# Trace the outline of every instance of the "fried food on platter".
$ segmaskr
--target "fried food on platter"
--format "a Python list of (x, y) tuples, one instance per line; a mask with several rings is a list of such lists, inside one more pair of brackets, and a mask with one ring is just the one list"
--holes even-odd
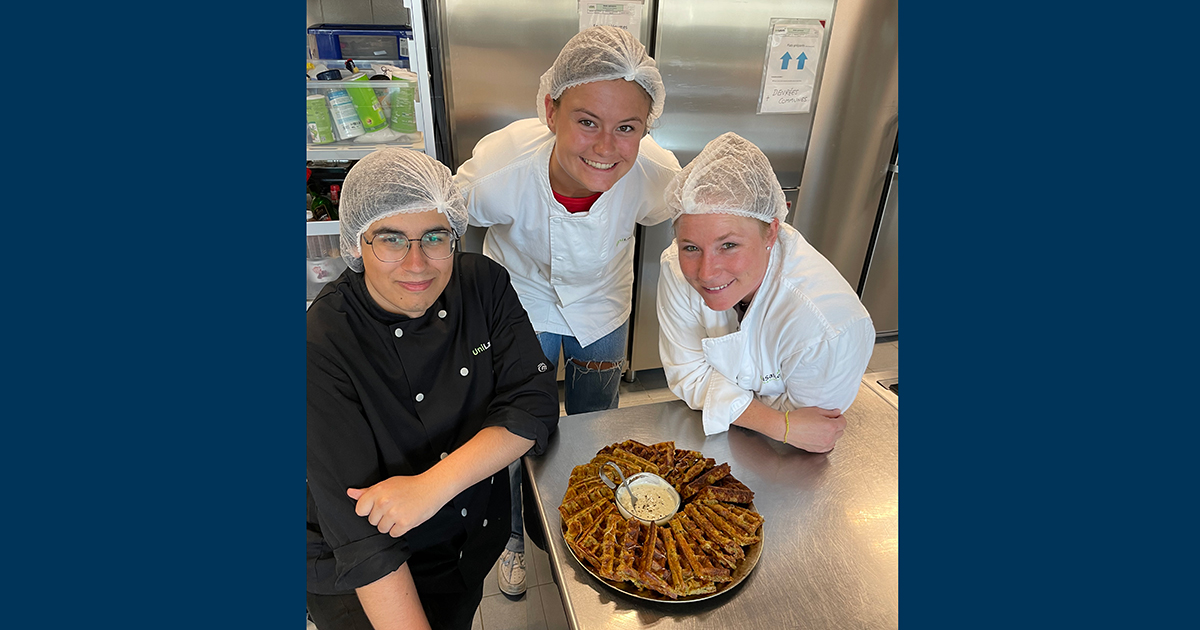
[[(565, 540), (580, 561), (602, 579), (629, 583), (639, 590), (651, 590), (673, 600), (712, 593), (734, 580), (733, 574), (746, 559), (744, 547), (760, 542), (764, 519), (749, 507), (755, 493), (735, 478), (728, 463), (717, 463), (696, 450), (677, 449), (672, 441), (647, 445), (630, 439), (603, 447), (591, 461), (573, 468), (560, 508)], [(601, 467), (608, 461), (615, 462), (627, 478), (642, 471), (659, 475), (676, 489), (683, 501), (680, 511), (663, 526), (623, 517), (616, 509), (614, 491), (600, 480)]]

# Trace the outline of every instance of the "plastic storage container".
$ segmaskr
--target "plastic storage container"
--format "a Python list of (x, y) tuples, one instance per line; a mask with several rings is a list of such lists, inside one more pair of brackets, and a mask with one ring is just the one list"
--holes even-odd
[(316, 59), (329, 59), (334, 58), (362, 60), (379, 58), (398, 59), (407, 59), (409, 55), (409, 44), (414, 37), (411, 27), (403, 25), (325, 24), (316, 24), (307, 29), (309, 44), (309, 57)]
[(335, 234), (325, 235), (307, 235), (307, 301), (313, 300), (325, 285), (337, 279), (348, 266), (340, 255), (339, 236)]
[[(324, 149), (382, 145), (398, 145), (422, 151), (424, 135), (418, 122), (422, 119), (420, 92), (415, 80), (417, 75), (398, 65), (396, 60), (378, 61), (367, 63), (354, 62), (357, 74), (345, 69), (341, 60), (310, 60), (309, 79), (307, 83), (307, 106), (310, 113), (307, 145)], [(314, 119), (323, 121), (325, 117), (332, 121), (333, 141), (314, 131)], [(382, 122), (373, 119), (374, 130), (368, 131), (363, 115), (382, 117)], [(383, 67), (388, 67), (403, 78), (392, 78), (385, 74)], [(374, 107), (362, 99), (364, 95), (375, 102)], [(349, 80), (353, 76), (358, 76), (360, 80)], [(340, 80), (328, 80), (337, 76)]]

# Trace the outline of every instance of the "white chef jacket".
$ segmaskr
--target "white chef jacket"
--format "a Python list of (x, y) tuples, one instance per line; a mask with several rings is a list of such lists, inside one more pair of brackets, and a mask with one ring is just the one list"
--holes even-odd
[(660, 329), (659, 351), (670, 390), (695, 410), (701, 410), (705, 435), (724, 432), (746, 409), (754, 398), (777, 410), (784, 411), (810, 406), (846, 410), (855, 398), (873, 348), (876, 333), (868, 313), (842, 275), (790, 225), (782, 224), (764, 279), (739, 324), (736, 310), (712, 311), (681, 273), (675, 241), (662, 254), (657, 306)]
[(535, 330), (573, 336), (585, 347), (623, 325), (631, 313), (635, 224), (654, 225), (670, 217), (664, 201), (665, 186), (681, 168), (675, 156), (648, 136), (641, 139), (638, 157), (630, 171), (597, 199), (588, 212), (572, 214), (554, 199), (549, 180), (549, 162), (556, 136), (536, 118), (517, 121), (480, 139), (471, 159), (461, 165), (453, 178), (467, 201), (470, 225), (489, 227), (482, 252), (504, 266)]

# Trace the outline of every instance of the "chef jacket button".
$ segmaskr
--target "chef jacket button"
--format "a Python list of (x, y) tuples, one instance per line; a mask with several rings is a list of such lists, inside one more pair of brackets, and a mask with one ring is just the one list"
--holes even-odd
[(438, 314), (439, 318), (445, 318), (447, 314), (448, 313), (444, 310), (439, 310)]
[(481, 526), (486, 527), (488, 522), (487, 519), (484, 519)]
[(394, 331), (394, 335), (398, 338), (403, 336), (403, 331), (398, 328)]
[(467, 376), (469, 372), (468, 368), (464, 367), (460, 370), (460, 374), (465, 377), (466, 376)]
[(423, 401), (424, 397), (424, 393), (418, 393), (415, 397), (415, 401), (419, 402)]
[(491, 484), (494, 485), (494, 482), (495, 476), (492, 476), (491, 479)]
[(467, 515), (467, 509), (465, 508), (464, 507), (461, 511), (461, 515), (464, 517), (468, 516)]
[(448, 455), (448, 453), (444, 452), (440, 454), (440, 459), (444, 460)]

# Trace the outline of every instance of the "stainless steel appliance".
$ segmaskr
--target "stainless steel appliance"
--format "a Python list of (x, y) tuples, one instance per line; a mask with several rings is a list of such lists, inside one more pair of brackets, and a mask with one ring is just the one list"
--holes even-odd
[[(858, 291), (881, 337), (898, 335), (898, 200), (893, 160), (897, 150), (898, 129), (898, 0), (841, 0), (837, 3), (822, 86), (821, 102), (817, 106), (793, 225), (829, 260)], [(893, 181), (890, 201), (882, 199), (890, 173)]]

